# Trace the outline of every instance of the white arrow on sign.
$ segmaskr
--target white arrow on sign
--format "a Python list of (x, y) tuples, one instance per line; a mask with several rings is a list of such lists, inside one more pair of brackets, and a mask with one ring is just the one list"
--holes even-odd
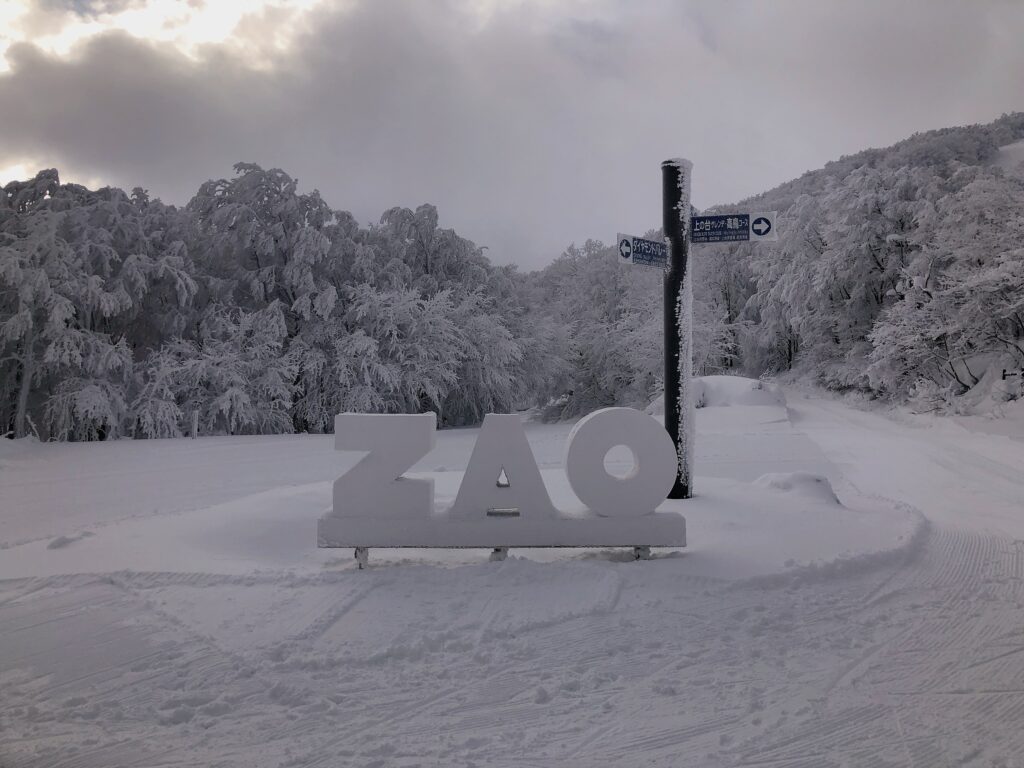
[(758, 241), (774, 241), (778, 239), (778, 234), (776, 224), (777, 212), (750, 213), (750, 239)]
[(619, 233), (616, 238), (618, 243), (618, 253), (621, 258), (621, 263), (637, 266), (665, 269), (667, 256), (666, 247), (664, 243), (626, 234)]

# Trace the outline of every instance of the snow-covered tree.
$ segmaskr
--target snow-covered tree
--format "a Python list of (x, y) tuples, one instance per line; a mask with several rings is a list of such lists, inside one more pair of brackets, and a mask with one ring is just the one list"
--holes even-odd
[(56, 170), (45, 170), (28, 182), (12, 182), (5, 186), (0, 198), (0, 339), (3, 343), (0, 368), (2, 372), (4, 431), (11, 429), (16, 437), (23, 437), (31, 424), (30, 406), (35, 390), (45, 375), (44, 355), (49, 346), (61, 337), (74, 314), (74, 306), (69, 297), (84, 280), (73, 260), (72, 248), (58, 235), (63, 215), (53, 207), (53, 197), (61, 187)]
[[(144, 192), (61, 184), (55, 169), (5, 186), (0, 194), (0, 433), (69, 439), (176, 436), (186, 431), (192, 411), (200, 411), (203, 432), (330, 431), (335, 413), (345, 410), (388, 412), (435, 410), (442, 424), (470, 424), (486, 413), (538, 405), (563, 418), (608, 405), (643, 405), (659, 391), (663, 372), (661, 274), (622, 266), (613, 250), (594, 240), (570, 249), (543, 270), (528, 274), (490, 264), (482, 248), (442, 225), (436, 207), (390, 208), (375, 225), (363, 226), (282, 171), (242, 163), (233, 178), (204, 183), (185, 209), (165, 205)], [(1013, 114), (989, 124), (921, 133), (893, 146), (850, 155), (738, 205), (713, 210), (779, 210), (778, 243), (704, 246), (690, 250), (694, 282), (694, 363), (696, 371), (792, 372), (831, 386), (898, 398), (924, 398), (948, 405), (986, 379), (986, 371), (1024, 364), (1024, 184), (1000, 170), (1000, 147), (1024, 139), (1024, 114)]]
[(948, 180), (952, 191), (941, 198), (923, 222), (922, 230), (917, 236), (919, 250), (903, 281), (901, 300), (881, 317), (870, 335), (873, 346), (871, 373), (875, 387), (895, 396), (905, 396), (923, 380), (961, 394), (976, 385), (986, 364), (1024, 366), (1024, 251), (1019, 244), (1024, 241), (1024, 183), (993, 170), (965, 166)]
[(291, 409), (297, 365), (284, 348), (287, 331), (284, 309), (279, 302), (273, 302), (265, 308), (254, 312), (220, 305), (213, 305), (204, 317), (196, 340), (174, 339), (150, 356), (140, 376), (139, 395), (132, 409), (136, 434), (149, 437), (173, 436), (183, 432), (192, 412), (198, 411), (201, 431), (206, 434), (280, 433), (292, 431)]
[(196, 256), (213, 279), (210, 283), (213, 295), (220, 302), (236, 302), (241, 306), (258, 308), (279, 300), (291, 316), (291, 324), (329, 315), (337, 299), (337, 288), (325, 276), (327, 255), (330, 251), (330, 241), (323, 230), (333, 220), (333, 213), (317, 192), (302, 194), (298, 192), (298, 182), (280, 169), (265, 170), (252, 163), (237, 163), (235, 178), (205, 182), (187, 207), (195, 216), (202, 249)]

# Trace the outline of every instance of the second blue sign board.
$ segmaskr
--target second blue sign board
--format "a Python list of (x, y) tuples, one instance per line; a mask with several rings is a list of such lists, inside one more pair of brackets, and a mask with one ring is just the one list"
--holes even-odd
[(633, 265), (663, 268), (667, 267), (667, 249), (665, 243), (619, 233), (617, 238), (620, 261)]
[(764, 213), (738, 213), (722, 215), (697, 216), (691, 217), (690, 243), (707, 243), (757, 241), (777, 241), (776, 212), (766, 212)]

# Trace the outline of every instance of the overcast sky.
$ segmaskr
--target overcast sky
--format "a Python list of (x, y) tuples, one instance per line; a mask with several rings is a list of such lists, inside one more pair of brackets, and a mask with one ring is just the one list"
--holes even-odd
[(681, 155), (694, 161), (694, 203), (699, 207), (737, 201), (862, 148), (887, 145), (920, 130), (989, 120), (1024, 107), (1024, 0), (761, 0), (263, 0), (249, 4), (231, 0), (3, 0), (0, 4), (0, 183), (56, 166), (66, 181), (144, 187), (167, 202), (185, 203), (205, 179), (228, 176), (237, 160), (281, 168), (367, 224), (393, 205), (437, 204), (442, 222), (489, 249), (490, 258), (534, 268), (549, 262), (570, 243), (595, 238), (611, 242), (617, 230), (638, 233), (660, 225), (660, 160)]

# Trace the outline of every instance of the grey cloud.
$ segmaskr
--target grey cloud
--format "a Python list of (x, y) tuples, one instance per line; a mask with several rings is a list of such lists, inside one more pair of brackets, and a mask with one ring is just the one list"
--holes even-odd
[(43, 0), (36, 5), (44, 10), (71, 11), (81, 16), (97, 16), (104, 13), (115, 13), (125, 9), (144, 5), (146, 0)]
[[(70, 60), (53, 58), (26, 44), (9, 50), (13, 71), (0, 77), (1, 166), (24, 159), (125, 186), (141, 185), (170, 201), (183, 202), (208, 177), (226, 175), (238, 159), (284, 168), (335, 205), (367, 221), (393, 205), (438, 204), (443, 222), (490, 248), (491, 257), (539, 267), (571, 242), (659, 225), (659, 160), (681, 154), (695, 160), (695, 204), (702, 206), (746, 197), (845, 153), (898, 140), (916, 130), (987, 120), (1024, 106), (1024, 6), (1012, 3), (882, 2), (827, 4), (818, 2), (610, 3), (601, 18), (549, 22), (520, 10), (503, 10), (480, 30), (452, 3), (379, 0), (319, 12), (288, 55), (264, 70), (250, 69), (227, 47), (208, 47), (199, 61), (116, 33), (95, 38)], [(245, 22), (246, 38), (268, 39), (279, 17), (272, 13)]]

